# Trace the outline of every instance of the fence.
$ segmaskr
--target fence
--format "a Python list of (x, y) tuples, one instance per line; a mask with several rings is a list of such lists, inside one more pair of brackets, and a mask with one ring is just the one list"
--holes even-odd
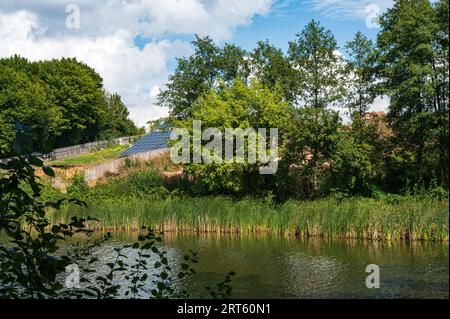
[[(124, 137), (117, 138), (110, 140), (99, 141), (82, 144), (56, 149), (51, 152), (47, 154), (34, 153), (32, 154), (39, 157), (45, 161), (52, 161), (59, 160), (72, 157), (86, 154), (103, 149), (111, 145), (123, 145), (131, 143), (142, 136), (128, 136)], [(7, 163), (9, 160), (9, 158), (0, 159), (0, 163)]]
[(122, 145), (127, 144), (132, 142), (138, 138), (138, 136), (128, 136), (114, 139), (107, 141), (107, 140), (81, 144), (63, 148), (55, 149), (51, 152), (47, 154), (42, 155), (41, 158), (45, 161), (51, 161), (64, 159), (89, 153), (95, 151), (103, 149), (111, 145)]
[[(142, 136), (128, 136), (126, 137), (122, 137), (109, 140), (100, 141), (81, 144), (63, 148), (55, 149), (51, 152), (47, 154), (32, 153), (45, 161), (52, 161), (59, 160), (72, 157), (86, 154), (103, 149), (111, 145), (122, 145), (132, 143)], [(0, 163), (7, 163), (9, 160), (9, 158), (0, 159)]]

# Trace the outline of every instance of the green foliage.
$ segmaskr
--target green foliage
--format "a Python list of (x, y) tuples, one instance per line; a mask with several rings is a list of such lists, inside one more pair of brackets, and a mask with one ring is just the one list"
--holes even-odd
[(375, 176), (374, 168), (370, 157), (372, 150), (371, 146), (367, 144), (356, 144), (350, 137), (345, 134), (341, 134), (338, 144), (330, 174), (329, 186), (332, 191), (350, 195), (370, 195), (370, 187), (373, 185)]
[(171, 109), (171, 117), (178, 119), (184, 118), (191, 115), (191, 107), (196, 100), (205, 93), (209, 91), (218, 80), (230, 81), (237, 79), (245, 79), (248, 75), (249, 71), (245, 58), (245, 51), (240, 48), (233, 45), (226, 45), (222, 48), (217, 47), (210, 37), (203, 38), (196, 36), (196, 40), (192, 42), (195, 52), (190, 57), (178, 59), (178, 65), (174, 74), (169, 77), (169, 81), (166, 85), (167, 89), (160, 93), (158, 103)]
[[(272, 91), (255, 79), (248, 85), (238, 79), (229, 85), (222, 83), (216, 90), (212, 90), (197, 100), (192, 106), (192, 116), (176, 123), (178, 127), (183, 127), (192, 133), (192, 124), (194, 120), (200, 120), (203, 127), (216, 127), (224, 133), (225, 128), (241, 128), (245, 130), (252, 127), (256, 131), (260, 128), (278, 128), (280, 137), (284, 134), (287, 125), (290, 109), (289, 104), (283, 101), (283, 94), (280, 88)], [(206, 163), (185, 165), (186, 173), (195, 177), (196, 189), (199, 193), (217, 193), (236, 194), (256, 193), (270, 185), (264, 176), (260, 175), (258, 169), (261, 163), (257, 162), (253, 164), (247, 162), (239, 163), (234, 158), (233, 163)], [(215, 155), (225, 159), (225, 153)], [(248, 153), (248, 144), (244, 148)]]
[(300, 80), (299, 95), (297, 97), (298, 103), (307, 107), (324, 108), (331, 104), (340, 100), (344, 93), (344, 87), (342, 81), (339, 81), (339, 76), (343, 71), (340, 57), (336, 53), (338, 47), (335, 39), (331, 31), (321, 26), (319, 22), (313, 20), (305, 26), (302, 32), (296, 35), (297, 37), (296, 41), (289, 42), (289, 60), (293, 65), (298, 77)]
[(112, 177), (105, 182), (99, 183), (84, 193), (84, 198), (97, 199), (101, 198), (105, 199), (122, 197), (126, 198), (133, 197), (138, 198), (157, 199), (164, 198), (170, 195), (170, 193), (164, 184), (163, 178), (158, 170), (153, 168), (151, 168), (144, 171), (137, 171), (125, 177)]
[[(9, 246), (0, 245), (0, 297), (5, 298), (42, 298), (55, 297), (62, 286), (56, 279), (57, 274), (62, 272), (71, 261), (68, 257), (54, 258), (54, 254), (58, 249), (58, 243), (65, 238), (73, 236), (74, 232), (91, 232), (84, 228), (84, 219), (73, 218), (71, 222), (54, 227), (49, 231), (50, 223), (45, 217), (47, 207), (59, 208), (66, 199), (61, 199), (55, 202), (42, 202), (40, 198), (42, 185), (36, 181), (32, 165), (44, 168), (42, 161), (32, 157), (25, 158), (17, 157), (4, 164), (0, 164), (0, 168), (7, 172), (6, 176), (0, 179), (0, 228), (10, 239)], [(70, 202), (82, 205), (85, 203), (73, 199)], [(31, 192), (26, 192), (21, 185), (27, 185)], [(45, 169), (44, 172), (50, 173), (52, 169)], [(23, 224), (28, 226), (22, 229)]]
[(14, 67), (19, 63), (28, 63), (27, 61), (15, 55), (12, 59), (0, 59), (0, 115), (2, 120), (0, 125), (0, 129), (3, 133), (0, 137), (0, 144), (2, 147), (3, 154), (13, 151), (13, 143), (16, 137), (17, 130), (20, 130), (16, 123), (26, 126), (32, 133), (26, 143), (21, 143), (21, 148), (30, 152), (36, 149), (44, 149), (56, 136), (60, 135), (60, 126), (63, 125), (63, 115), (60, 108), (56, 105), (52, 93), (48, 90), (45, 82), (36, 74), (38, 70), (37, 66), (24, 69)]
[(105, 94), (105, 108), (102, 112), (100, 118), (100, 128), (99, 139), (105, 140), (109, 140), (121, 136), (130, 136), (138, 134), (138, 130), (133, 122), (129, 118), (129, 113), (127, 108), (122, 101), (120, 96), (117, 93), (112, 95)]
[[(317, 196), (322, 187), (321, 183), (327, 179), (323, 178), (328, 174), (327, 169), (332, 163), (338, 149), (339, 135), (339, 131), (342, 126), (338, 112), (317, 108), (304, 108), (302, 109), (296, 109), (290, 123), (290, 129), (288, 132), (287, 143), (283, 157), (283, 168), (288, 171), (288, 177), (286, 177), (287, 191), (292, 192), (294, 196), (302, 198), (308, 198), (312, 196)], [(295, 188), (289, 188), (292, 183), (298, 186)]]
[(47, 152), (54, 148), (68, 146), (92, 141), (102, 138), (110, 138), (127, 135), (133, 135), (137, 133), (137, 128), (128, 118), (128, 112), (117, 94), (110, 96), (104, 92), (102, 79), (92, 68), (74, 59), (66, 59), (32, 62), (18, 56), (0, 59), (0, 155), (6, 156), (14, 151), (14, 143), (21, 127), (29, 129), (29, 137), (25, 140), (20, 141), (21, 152), (30, 153), (34, 151)]
[(139, 172), (133, 173), (127, 177), (128, 182), (135, 191), (144, 194), (151, 195), (157, 193), (164, 192), (163, 180), (158, 170), (154, 169), (150, 169), (144, 172)]
[(72, 196), (76, 196), (79, 197), (87, 193), (87, 192), (89, 188), (85, 179), (84, 173), (80, 172), (82, 173), (79, 173), (75, 174), (67, 188), (67, 193)]
[[(428, 0), (415, 1), (409, 0), (396, 1), (394, 6), (381, 16), (380, 22), (381, 30), (378, 36), (377, 43), (378, 49), (377, 70), (384, 92), (390, 96), (389, 119), (391, 124), (395, 131), (396, 143), (413, 155), (413, 171), (415, 176), (412, 181), (421, 188), (429, 181), (430, 173), (426, 166), (427, 158), (432, 158), (435, 151), (439, 154), (439, 165), (441, 184), (448, 186), (448, 45), (448, 30), (440, 29), (438, 21), (443, 17), (441, 9), (445, 1), (438, 3), (434, 9)], [(447, 48), (441, 47), (446, 38)], [(445, 15), (448, 16), (448, 5)]]
[(374, 46), (371, 40), (358, 31), (355, 36), (354, 39), (346, 44), (346, 52), (348, 56), (345, 67), (346, 81), (346, 106), (350, 115), (357, 114), (358, 118), (363, 118), (364, 115), (368, 110), (375, 97), (375, 90), (373, 64), (375, 52)]
[(255, 76), (263, 85), (271, 89), (275, 89), (278, 85), (282, 89), (284, 98), (288, 101), (293, 102), (298, 92), (298, 82), (300, 79), (290, 64), (289, 59), (284, 55), (282, 50), (274, 46), (268, 42), (259, 41), (257, 46), (251, 54), (252, 63), (251, 64), (252, 69)]

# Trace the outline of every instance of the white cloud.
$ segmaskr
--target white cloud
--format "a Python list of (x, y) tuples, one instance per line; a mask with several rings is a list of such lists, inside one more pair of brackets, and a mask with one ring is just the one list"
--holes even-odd
[[(157, 92), (166, 82), (170, 71), (168, 65), (174, 58), (190, 54), (192, 49), (189, 43), (176, 39), (176, 35), (197, 33), (201, 35), (210, 35), (217, 41), (229, 39), (236, 27), (250, 23), (254, 15), (267, 13), (272, 5), (273, 0), (169, 0), (165, 1), (157, 0), (75, 0), (69, 1), (47, 0), (36, 1), (18, 0), (1, 0), (0, 5), (0, 58), (18, 54), (32, 61), (64, 57), (75, 57), (94, 68), (103, 77), (105, 88), (112, 93), (118, 92), (129, 107), (131, 118), (140, 126), (145, 125), (147, 121), (166, 115), (168, 110), (154, 105)], [(69, 29), (65, 27), (66, 7), (70, 2), (79, 5), (81, 13), (80, 29)], [(142, 48), (136, 46), (134, 39), (137, 35), (150, 38), (149, 42)], [(172, 40), (164, 39), (170, 34)]]
[[(75, 32), (79, 34), (96, 35), (113, 34), (119, 29), (125, 29), (135, 34), (139, 34), (144, 36), (157, 37), (167, 34), (190, 34), (197, 33), (201, 35), (209, 35), (216, 40), (229, 39), (237, 26), (250, 24), (253, 15), (263, 15), (269, 12), (274, 0), (162, 0), (74, 0), (68, 1), (46, 0), (42, 1), (16, 0), (3, 0), (0, 4), (0, 11), (9, 12), (15, 12), (19, 10), (26, 10), (36, 13), (39, 18), (48, 28), (48, 32), (52, 34), (71, 34)], [(70, 30), (65, 27), (65, 21), (67, 14), (65, 10), (66, 6), (72, 3), (78, 5), (81, 13), (81, 22), (79, 30)]]
[(160, 92), (160, 87), (157, 85), (155, 85), (150, 89), (149, 96), (152, 98), (156, 97)]
[(369, 109), (370, 112), (388, 112), (388, 108), (389, 106), (390, 100), (388, 96), (379, 96), (377, 97), (376, 97)]
[(140, 125), (144, 125), (151, 118), (166, 114), (154, 104), (154, 96), (149, 96), (149, 89), (154, 86), (163, 83), (167, 80), (168, 73), (167, 66), (168, 60), (174, 57), (189, 54), (191, 50), (189, 44), (178, 40), (172, 41), (164, 40), (149, 42), (141, 49), (134, 45), (133, 38), (128, 32), (122, 30), (113, 35), (94, 37), (77, 37), (73, 36), (59, 37), (38, 37), (34, 35), (34, 30), (40, 29), (36, 16), (27, 12), (21, 11), (16, 13), (5, 15), (0, 14), (0, 56), (5, 57), (18, 53), (32, 61), (64, 57), (74, 57), (95, 68), (98, 73), (103, 77), (105, 88), (111, 92), (118, 92), (129, 107), (132, 119)]
[(304, 6), (315, 11), (319, 12), (325, 16), (339, 20), (351, 18), (352, 19), (366, 19), (370, 13), (366, 11), (366, 7), (370, 5), (375, 5), (379, 8), (380, 12), (384, 12), (387, 8), (391, 7), (394, 1), (392, 0), (306, 0)]

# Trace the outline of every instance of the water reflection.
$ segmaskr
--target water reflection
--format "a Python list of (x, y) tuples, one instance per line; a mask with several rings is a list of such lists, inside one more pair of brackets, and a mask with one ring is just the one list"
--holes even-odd
[[(163, 244), (168, 253), (168, 258), (174, 266), (173, 274), (179, 273), (181, 258), (191, 250), (197, 251), (200, 263), (195, 265), (198, 274), (177, 283), (178, 290), (187, 289), (194, 297), (205, 293), (204, 287), (223, 280), (225, 274), (232, 270), (237, 273), (233, 280), (233, 298), (449, 298), (449, 243), (417, 242), (380, 242), (357, 240), (330, 240), (324, 239), (302, 240), (272, 236), (233, 236), (206, 234), (187, 234), (165, 233)], [(101, 272), (106, 272), (107, 268), (99, 269), (100, 265), (114, 261), (115, 255), (114, 248), (135, 240), (136, 234), (122, 234), (114, 234), (114, 240), (96, 249), (94, 253), (100, 260), (96, 267)], [(366, 274), (365, 269), (368, 264), (377, 264), (380, 268), (380, 289), (368, 289), (365, 285)], [(129, 249), (122, 252), (132, 259), (137, 257), (136, 250)], [(128, 283), (122, 274), (118, 279), (124, 290)], [(153, 265), (157, 259), (148, 260), (148, 265)], [(151, 266), (148, 275), (155, 274)], [(148, 290), (154, 288), (149, 282)], [(143, 298), (149, 296), (144, 293)]]

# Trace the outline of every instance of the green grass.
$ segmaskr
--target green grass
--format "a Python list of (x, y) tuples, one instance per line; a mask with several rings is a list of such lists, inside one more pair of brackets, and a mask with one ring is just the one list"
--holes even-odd
[(145, 225), (163, 231), (185, 231), (234, 233), (247, 234), (270, 233), (284, 236), (293, 235), (304, 237), (314, 236), (336, 238), (397, 239), (432, 240), (448, 240), (448, 204), (446, 200), (431, 199), (419, 200), (409, 199), (395, 204), (367, 198), (354, 198), (340, 202), (330, 199), (300, 202), (292, 201), (276, 206), (253, 200), (245, 200), (235, 201), (222, 197), (192, 198), (187, 197), (152, 200), (130, 197), (126, 198), (106, 199), (94, 201), (86, 209), (73, 206), (66, 206), (61, 211), (52, 211), (49, 218), (55, 222), (66, 222), (72, 215), (97, 217), (102, 223), (93, 223), (89, 226), (95, 229), (136, 230)]
[(61, 160), (53, 161), (46, 164), (53, 166), (66, 166), (87, 165), (96, 164), (100, 163), (119, 158), (121, 152), (127, 148), (128, 148), (128, 145), (120, 145), (118, 146), (114, 146), (95, 152), (74, 157)]

